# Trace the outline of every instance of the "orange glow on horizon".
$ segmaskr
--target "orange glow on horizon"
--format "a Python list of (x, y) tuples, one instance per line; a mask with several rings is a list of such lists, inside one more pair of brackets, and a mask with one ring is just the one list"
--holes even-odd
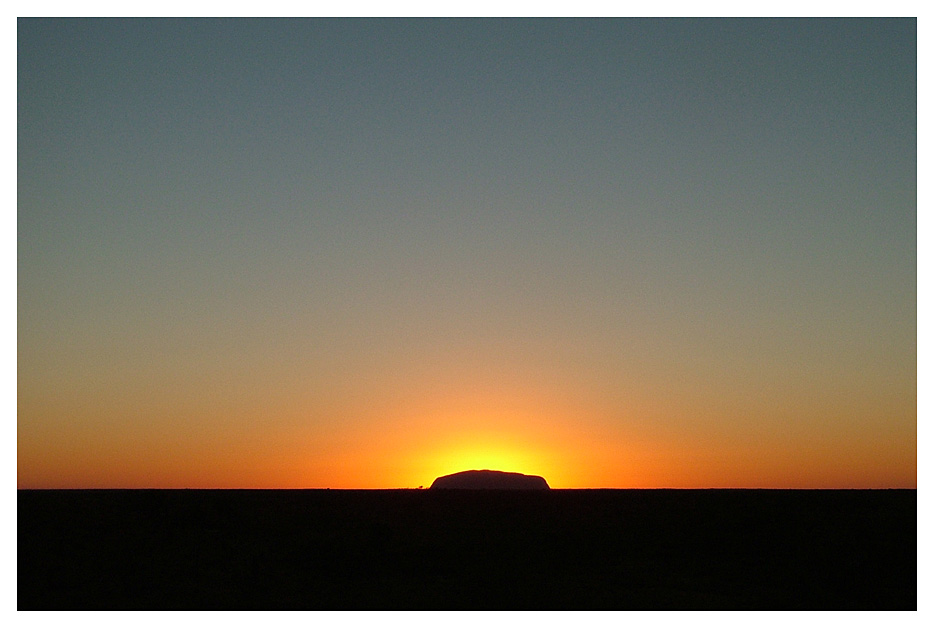
[(441, 397), (418, 405), (408, 401), (377, 411), (335, 409), (333, 422), (318, 421), (315, 414), (301, 406), (278, 409), (276, 425), (253, 419), (250, 429), (228, 434), (221, 440), (209, 421), (190, 429), (184, 442), (140, 428), (134, 431), (102, 433), (93, 439), (78, 432), (62, 446), (36, 451), (27, 444), (40, 441), (22, 424), (18, 444), (18, 488), (66, 487), (271, 488), (387, 489), (429, 487), (436, 477), (473, 469), (490, 469), (543, 476), (552, 488), (696, 488), (729, 487), (819, 488), (916, 487), (915, 459), (897, 463), (899, 451), (916, 447), (914, 442), (893, 442), (889, 449), (846, 443), (821, 434), (777, 447), (776, 442), (753, 432), (746, 440), (674, 434), (655, 429), (646, 418), (655, 416), (641, 408), (617, 423), (600, 419), (608, 414), (578, 403), (561, 404), (552, 399), (547, 409), (532, 394), (525, 396), (481, 395), (465, 398)]

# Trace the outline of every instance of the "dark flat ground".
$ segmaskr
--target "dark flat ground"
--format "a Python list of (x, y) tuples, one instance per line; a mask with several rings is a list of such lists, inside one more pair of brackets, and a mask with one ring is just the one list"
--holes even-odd
[(916, 609), (916, 490), (833, 491), (737, 490), (557, 490), (537, 492), (438, 490), (348, 491), (159, 490), (19, 491), (18, 496), (18, 609), (30, 609), (712, 609)]

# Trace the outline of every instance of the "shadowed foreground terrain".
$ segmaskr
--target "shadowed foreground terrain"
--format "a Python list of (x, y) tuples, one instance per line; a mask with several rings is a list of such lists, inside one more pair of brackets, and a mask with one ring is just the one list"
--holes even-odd
[(18, 491), (18, 609), (878, 609), (916, 609), (916, 490), (834, 491), (734, 490), (371, 491), (135, 490)]

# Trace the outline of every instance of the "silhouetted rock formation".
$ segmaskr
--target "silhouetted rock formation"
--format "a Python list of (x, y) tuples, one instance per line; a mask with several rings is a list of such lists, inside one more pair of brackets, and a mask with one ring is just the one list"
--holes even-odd
[(549, 486), (543, 477), (518, 473), (487, 470), (470, 470), (439, 477), (433, 483), (429, 489), (489, 489), (512, 490), (549, 490)]

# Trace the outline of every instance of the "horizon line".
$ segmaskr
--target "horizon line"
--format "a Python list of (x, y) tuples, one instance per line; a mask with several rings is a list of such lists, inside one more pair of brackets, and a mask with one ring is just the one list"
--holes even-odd
[[(17, 491), (459, 491), (459, 489), (432, 489), (428, 487), (386, 487), (382, 488), (368, 487), (199, 487), (126, 487), (115, 486), (111, 487), (17, 487)], [(917, 487), (901, 486), (875, 487), (809, 487), (805, 486), (797, 487), (742, 486), (721, 487), (717, 486), (705, 487), (687, 487), (659, 486), (657, 487), (550, 487), (549, 491), (599, 491), (603, 490), (620, 491), (658, 491), (662, 490), (681, 491), (849, 491), (902, 490), (917, 490)], [(493, 489), (477, 489), (468, 491), (525, 491), (523, 490)]]

